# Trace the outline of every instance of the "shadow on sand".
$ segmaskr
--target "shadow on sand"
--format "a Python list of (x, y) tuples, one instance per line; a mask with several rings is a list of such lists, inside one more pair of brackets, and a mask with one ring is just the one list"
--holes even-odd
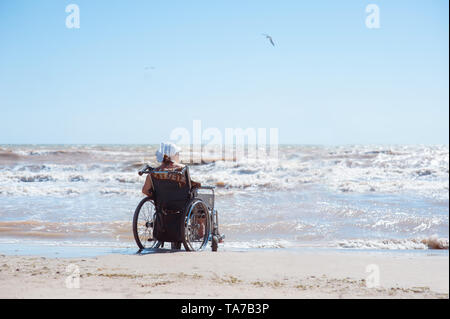
[(171, 253), (184, 252), (184, 250), (176, 249), (155, 248), (154, 248), (150, 248), (146, 249), (141, 249), (139, 250), (134, 254), (139, 255), (157, 254), (166, 253)]

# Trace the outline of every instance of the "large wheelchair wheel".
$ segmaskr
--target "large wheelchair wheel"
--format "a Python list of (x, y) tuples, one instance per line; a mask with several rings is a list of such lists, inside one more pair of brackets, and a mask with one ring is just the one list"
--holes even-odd
[(194, 199), (188, 204), (186, 213), (185, 232), (185, 239), (183, 242), (186, 251), (199, 251), (204, 249), (208, 243), (210, 232), (210, 218), (208, 209), (206, 205), (202, 200), (198, 199)]
[(135, 240), (137, 244), (140, 249), (159, 248), (162, 243), (153, 238), (153, 228), (156, 210), (154, 205), (150, 197), (146, 197), (139, 203), (136, 209), (134, 214), (132, 227)]

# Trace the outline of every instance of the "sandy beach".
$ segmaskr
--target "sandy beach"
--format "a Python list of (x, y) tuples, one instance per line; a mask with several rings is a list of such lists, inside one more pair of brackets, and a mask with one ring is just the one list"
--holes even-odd
[[(448, 298), (449, 286), (449, 255), (376, 253), (364, 252), (335, 252), (331, 251), (294, 253), (285, 251), (237, 252), (205, 252), (193, 253), (168, 251), (164, 253), (153, 253), (142, 255), (129, 255), (115, 254), (86, 258), (51, 258), (32, 256), (0, 256), (0, 298), (269, 298)], [(374, 271), (379, 273), (379, 286), (368, 288), (368, 282), (373, 283), (370, 277)], [(72, 274), (76, 274), (79, 270), (79, 289), (76, 282), (66, 278)]]

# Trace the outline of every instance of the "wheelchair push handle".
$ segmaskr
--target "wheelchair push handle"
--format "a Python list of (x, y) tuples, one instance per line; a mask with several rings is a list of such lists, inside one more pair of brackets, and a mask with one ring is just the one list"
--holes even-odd
[(148, 165), (144, 165), (138, 172), (139, 176), (143, 176), (141, 175), (146, 174), (152, 173), (150, 172), (154, 170), (154, 168)]
[(204, 189), (213, 190), (217, 187), (213, 186), (203, 185), (205, 186), (201, 186), (197, 188), (200, 189)]

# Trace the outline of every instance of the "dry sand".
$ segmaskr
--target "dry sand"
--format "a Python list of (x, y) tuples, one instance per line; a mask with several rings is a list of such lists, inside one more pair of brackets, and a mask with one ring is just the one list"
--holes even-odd
[[(449, 284), (449, 256), (428, 256), (424, 254), (394, 254), (372, 253), (308, 252), (262, 251), (260, 252), (206, 252), (194, 253), (180, 252), (154, 253), (143, 255), (124, 255), (118, 254), (88, 258), (52, 258), (21, 256), (0, 256), (0, 298), (266, 298), (448, 298)], [(372, 282), (366, 270), (369, 265), (376, 265), (374, 269), (379, 269), (380, 287), (368, 288), (366, 284)], [(67, 288), (67, 284), (76, 286), (76, 281), (67, 280), (69, 270), (76, 273), (76, 269), (80, 269), (79, 288)]]

